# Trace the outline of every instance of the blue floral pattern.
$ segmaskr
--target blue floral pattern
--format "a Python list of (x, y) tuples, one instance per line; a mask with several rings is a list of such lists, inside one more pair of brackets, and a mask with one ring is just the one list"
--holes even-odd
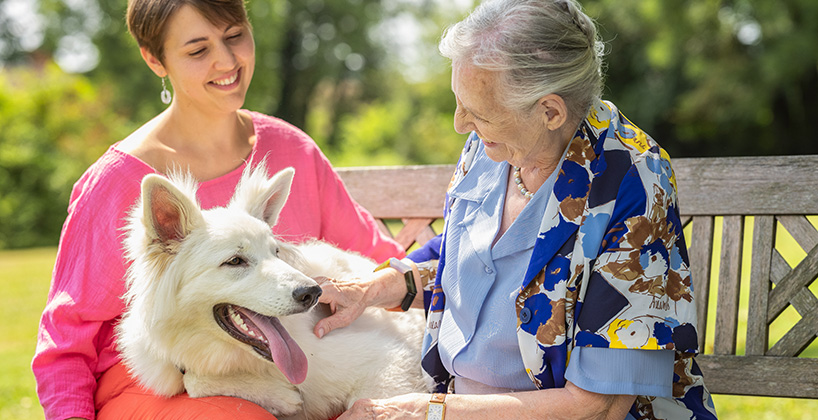
[[(636, 419), (715, 419), (715, 409), (694, 358), (698, 352), (695, 307), (687, 253), (677, 206), (676, 183), (669, 156), (654, 140), (624, 117), (612, 103), (598, 101), (581, 125), (570, 145), (542, 219), (534, 250), (516, 300), (518, 323), (517, 336), (523, 360), (531, 380), (540, 388), (565, 386), (565, 372), (572, 349), (577, 346), (654, 350), (675, 350), (673, 398), (638, 396), (630, 412)], [(423, 366), (444, 389), (449, 379), (439, 360), (436, 345), (445, 300), (440, 281), (445, 262), (440, 252), (441, 260), (430, 302)], [(456, 185), (468, 172), (480, 139), (473, 134), (467, 142), (450, 185)], [(447, 197), (448, 210), (455, 199)], [(444, 229), (442, 247), (447, 246)]]

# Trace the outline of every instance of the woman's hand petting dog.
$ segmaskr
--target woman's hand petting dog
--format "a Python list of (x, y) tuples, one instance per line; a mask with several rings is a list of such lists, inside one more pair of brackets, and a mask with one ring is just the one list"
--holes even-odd
[(367, 306), (364, 299), (366, 294), (366, 285), (357, 278), (340, 280), (324, 277), (318, 277), (314, 279), (321, 287), (323, 292), (319, 299), (319, 303), (324, 303), (329, 305), (332, 315), (320, 320), (314, 328), (314, 333), (319, 339), (326, 334), (335, 329), (348, 326), (363, 313)]
[(314, 328), (314, 333), (317, 337), (321, 338), (332, 330), (348, 326), (358, 318), (366, 308), (370, 306), (388, 308), (398, 307), (407, 290), (402, 275), (396, 269), (386, 268), (362, 277), (354, 277), (342, 279), (337, 279), (322, 277), (315, 278), (323, 292), (319, 299), (319, 303), (328, 304), (333, 314), (319, 321)]

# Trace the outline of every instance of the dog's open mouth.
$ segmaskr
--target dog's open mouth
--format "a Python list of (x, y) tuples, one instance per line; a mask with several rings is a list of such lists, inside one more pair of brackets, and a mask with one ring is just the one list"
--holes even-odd
[(219, 326), (235, 339), (250, 346), (259, 354), (266, 359), (276, 364), (281, 371), (291, 383), (298, 384), (304, 381), (307, 371), (307, 360), (303, 351), (286, 330), (277, 318), (263, 315), (240, 306), (223, 303), (217, 305), (213, 308), (214, 316)]

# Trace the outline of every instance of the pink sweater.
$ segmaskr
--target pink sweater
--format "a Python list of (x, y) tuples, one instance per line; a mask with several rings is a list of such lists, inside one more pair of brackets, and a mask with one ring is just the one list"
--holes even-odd
[[(90, 167), (74, 186), (62, 232), (48, 300), (41, 319), (36, 350), (32, 365), (37, 382), (37, 391), (47, 419), (62, 419), (75, 416), (93, 419), (96, 381), (103, 372), (119, 361), (114, 339), (114, 325), (124, 308), (122, 300), (126, 267), (121, 246), (123, 219), (140, 194), (140, 183), (143, 177), (156, 171), (145, 163), (116, 149), (114, 145)], [(273, 231), (286, 240), (297, 242), (310, 238), (322, 239), (381, 261), (389, 257), (404, 255), (400, 246), (380, 232), (372, 216), (352, 200), (340, 179), (316, 145), (306, 134), (281, 120), (258, 113), (251, 113), (257, 137), (256, 145), (248, 161), (251, 165), (266, 157), (270, 175), (290, 165), (296, 170), (291, 194)], [(226, 205), (231, 197), (244, 166), (200, 186), (198, 197), (203, 208)]]

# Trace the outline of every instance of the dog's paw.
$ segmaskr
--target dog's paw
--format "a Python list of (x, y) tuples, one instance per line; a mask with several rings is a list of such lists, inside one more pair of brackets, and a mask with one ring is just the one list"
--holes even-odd
[(260, 402), (260, 405), (278, 417), (293, 417), (303, 412), (303, 400), (301, 394), (295, 389), (277, 389), (275, 391), (275, 395), (268, 395), (264, 397), (268, 401)]

